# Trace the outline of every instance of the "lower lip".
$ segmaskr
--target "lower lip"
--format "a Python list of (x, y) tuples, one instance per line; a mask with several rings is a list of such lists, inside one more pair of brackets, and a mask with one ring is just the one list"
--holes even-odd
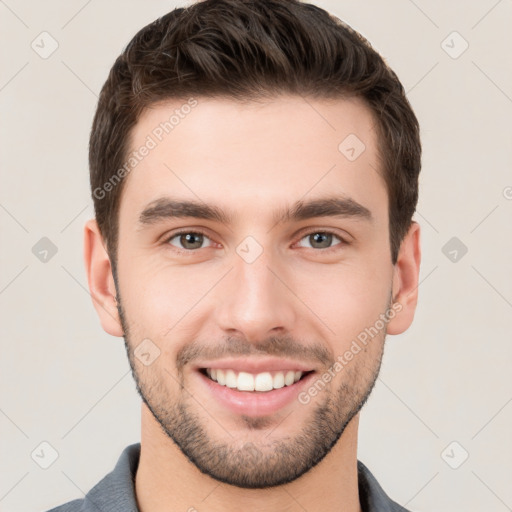
[(314, 377), (314, 372), (312, 372), (290, 386), (285, 386), (281, 388), (263, 392), (253, 391), (240, 391), (236, 389), (221, 385), (206, 376), (199, 371), (196, 371), (201, 380), (207, 387), (209, 391), (214, 397), (222, 405), (237, 414), (241, 414), (253, 417), (270, 415), (277, 412), (296, 400), (298, 395), (303, 388), (307, 386)]

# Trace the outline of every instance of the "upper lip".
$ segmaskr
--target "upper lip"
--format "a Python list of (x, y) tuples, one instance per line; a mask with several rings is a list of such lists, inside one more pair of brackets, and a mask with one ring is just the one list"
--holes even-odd
[(315, 370), (312, 365), (291, 359), (267, 358), (257, 358), (253, 357), (247, 358), (233, 357), (231, 358), (226, 358), (210, 361), (206, 361), (196, 364), (197, 369), (204, 369), (208, 368), (219, 369), (232, 369), (238, 372), (244, 372), (257, 374), (267, 371), (299, 371), (306, 372)]

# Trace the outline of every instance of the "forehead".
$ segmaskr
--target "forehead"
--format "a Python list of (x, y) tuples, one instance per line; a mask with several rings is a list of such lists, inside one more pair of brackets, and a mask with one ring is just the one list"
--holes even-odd
[(152, 202), (166, 196), (195, 200), (225, 208), (240, 218), (250, 218), (268, 211), (269, 220), (275, 218), (272, 205), (279, 209), (298, 200), (337, 195), (349, 198), (363, 205), (378, 216), (386, 213), (387, 197), (377, 146), (377, 129), (370, 109), (359, 99), (318, 100), (292, 96), (284, 96), (255, 103), (242, 103), (220, 98), (200, 98), (168, 101), (154, 105), (142, 114), (130, 136), (130, 155), (138, 153), (137, 158), (132, 158), (133, 168), (127, 175), (122, 197), (120, 214), (138, 215)]

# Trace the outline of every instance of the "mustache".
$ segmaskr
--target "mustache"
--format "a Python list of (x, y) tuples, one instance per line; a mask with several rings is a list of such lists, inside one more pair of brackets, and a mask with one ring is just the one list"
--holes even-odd
[(318, 343), (311, 345), (302, 344), (289, 336), (275, 336), (258, 343), (250, 342), (246, 340), (234, 337), (228, 337), (222, 342), (214, 344), (194, 341), (184, 346), (178, 351), (176, 361), (178, 369), (182, 369), (186, 365), (198, 359), (214, 360), (227, 357), (240, 356), (260, 356), (264, 355), (290, 358), (308, 362), (320, 363), (328, 367), (335, 362), (333, 355), (325, 346)]

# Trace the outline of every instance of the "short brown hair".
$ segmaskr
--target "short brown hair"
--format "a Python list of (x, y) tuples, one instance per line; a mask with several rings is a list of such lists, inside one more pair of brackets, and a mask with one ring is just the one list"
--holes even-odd
[[(421, 147), (418, 122), (398, 78), (367, 40), (340, 20), (319, 7), (296, 0), (203, 0), (185, 8), (177, 8), (141, 29), (116, 60), (101, 91), (91, 131), (89, 151), (90, 181), (97, 221), (115, 271), (120, 197), (125, 179), (120, 180), (116, 172), (123, 167), (129, 150), (131, 132), (144, 109), (159, 101), (191, 97), (220, 97), (243, 101), (286, 94), (298, 94), (309, 97), (330, 99), (359, 96), (369, 106), (376, 121), (379, 135), (379, 149), (388, 196), (391, 260), (396, 263), (400, 245), (411, 224), (418, 198), (418, 180), (421, 164)], [(117, 186), (104, 187), (114, 178), (119, 179)]]

